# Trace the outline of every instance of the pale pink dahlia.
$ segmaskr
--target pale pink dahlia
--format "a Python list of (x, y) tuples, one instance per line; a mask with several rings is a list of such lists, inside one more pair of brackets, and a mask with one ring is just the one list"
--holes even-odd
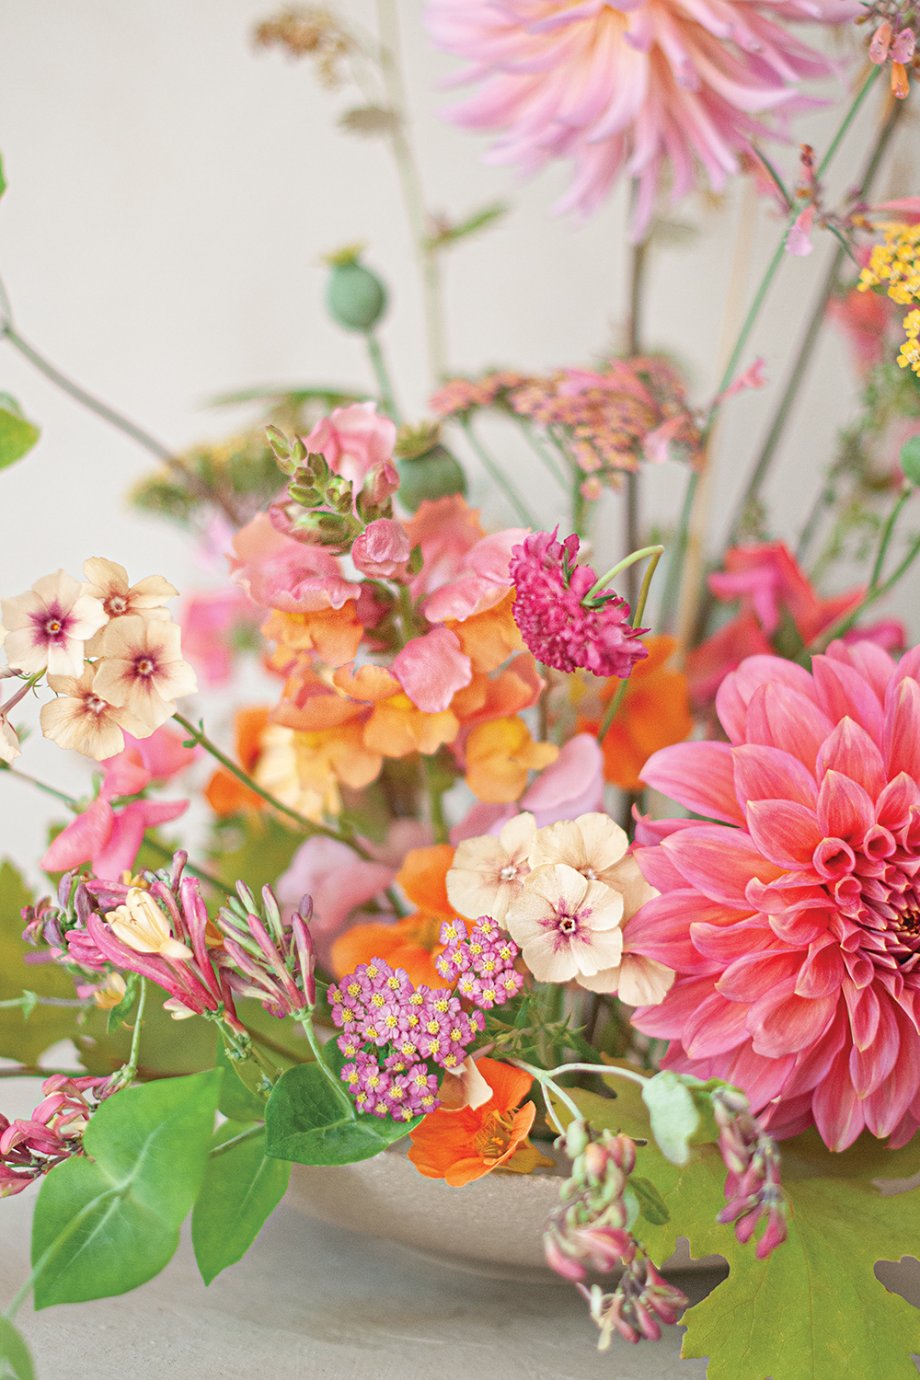
[(661, 892), (632, 920), (632, 946), (676, 970), (676, 982), (659, 1006), (640, 1009), (634, 1021), (644, 1033), (669, 1039), (668, 1065), (703, 1077), (720, 1076), (742, 1089), (773, 1134), (794, 1134), (814, 1123), (829, 1148), (843, 1150), (864, 1130), (903, 1145), (920, 1124), (920, 647), (895, 664), (876, 644), (833, 644), (827, 655), (815, 657), (812, 672), (777, 657), (752, 656), (722, 683), (715, 703), (729, 742), (697, 742), (668, 747), (652, 756), (642, 774), (645, 781), (709, 820), (667, 820), (656, 845), (639, 849), (637, 857), (647, 880)]
[(790, 114), (814, 104), (795, 90), (799, 79), (827, 75), (829, 62), (787, 32), (786, 20), (833, 23), (851, 18), (857, 8), (847, 0), (617, 0), (428, 0), (426, 22), (436, 43), (469, 62), (456, 80), (480, 82), (480, 89), (451, 113), (457, 122), (476, 130), (500, 132), (490, 156), (497, 163), (514, 163), (531, 173), (557, 157), (573, 161), (574, 178), (558, 209), (593, 214), (621, 171), (638, 181), (634, 234), (642, 235), (667, 168), (674, 202), (694, 188), (700, 165), (713, 189), (720, 189), (753, 139), (777, 132), (773, 113)]

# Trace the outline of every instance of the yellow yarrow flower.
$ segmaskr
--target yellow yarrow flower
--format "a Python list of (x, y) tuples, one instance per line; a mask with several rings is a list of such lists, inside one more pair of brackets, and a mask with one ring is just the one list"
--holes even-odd
[(905, 368), (909, 367), (920, 377), (920, 245), (920, 223), (912, 224), (897, 222), (886, 227), (885, 241), (873, 248), (869, 263), (860, 275), (859, 290), (866, 291), (884, 285), (888, 296), (899, 305), (912, 307), (903, 320), (905, 339), (897, 359), (899, 366)]

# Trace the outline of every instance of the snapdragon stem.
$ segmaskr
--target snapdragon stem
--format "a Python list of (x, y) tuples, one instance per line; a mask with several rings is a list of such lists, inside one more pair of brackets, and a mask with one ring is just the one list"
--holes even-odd
[(176, 713), (173, 718), (188, 734), (193, 745), (199, 745), (228, 771), (275, 810), (293, 821), (309, 835), (321, 835), (345, 844), (362, 859), (368, 860), (371, 856), (363, 846), (343, 832), (311, 820), (283, 802), (259, 785), (252, 776), (237, 764), (210, 739), (202, 726), (196, 727), (183, 715)]
[(474, 431), (469, 418), (460, 419), (460, 425), (472, 449), (488, 474), (505, 495), (516, 515), (523, 524), (535, 530), (539, 530), (540, 524), (530, 512), (514, 487), (507, 478), (499, 465), (490, 454)]
[(230, 499), (217, 488), (213, 489), (202, 481), (166, 446), (149, 432), (79, 385), (54, 365), (21, 335), (8, 317), (0, 326), (0, 335), (44, 377), (79, 404), (139, 445), (177, 475), (185, 486), (200, 500), (218, 505), (235, 527), (241, 520)]

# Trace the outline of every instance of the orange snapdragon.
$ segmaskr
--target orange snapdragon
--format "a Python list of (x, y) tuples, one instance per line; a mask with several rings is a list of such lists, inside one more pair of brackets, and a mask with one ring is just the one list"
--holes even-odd
[(518, 799), (526, 788), (529, 771), (539, 770), (555, 761), (560, 749), (551, 743), (535, 741), (524, 721), (517, 716), (497, 718), (475, 725), (465, 744), (466, 778), (468, 786), (480, 800), (490, 803), (509, 803)]
[(430, 1178), (443, 1179), (452, 1186), (464, 1186), (497, 1168), (524, 1173), (531, 1172), (543, 1158), (528, 1139), (537, 1112), (533, 1102), (522, 1103), (532, 1087), (532, 1077), (513, 1066), (484, 1057), (477, 1060), (477, 1068), (491, 1088), (492, 1094), (488, 1101), (475, 1108), (467, 1106), (458, 1111), (440, 1109), (427, 1116), (410, 1135), (412, 1146), (408, 1157), (422, 1175)]

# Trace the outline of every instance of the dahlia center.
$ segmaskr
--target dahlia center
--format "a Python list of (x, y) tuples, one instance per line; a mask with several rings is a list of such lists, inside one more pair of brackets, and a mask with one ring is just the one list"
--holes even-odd
[(841, 875), (824, 883), (842, 915), (862, 930), (861, 950), (872, 962), (885, 968), (916, 969), (920, 977), (920, 859), (907, 836), (876, 826), (857, 847), (841, 843), (840, 857), (836, 859)]

